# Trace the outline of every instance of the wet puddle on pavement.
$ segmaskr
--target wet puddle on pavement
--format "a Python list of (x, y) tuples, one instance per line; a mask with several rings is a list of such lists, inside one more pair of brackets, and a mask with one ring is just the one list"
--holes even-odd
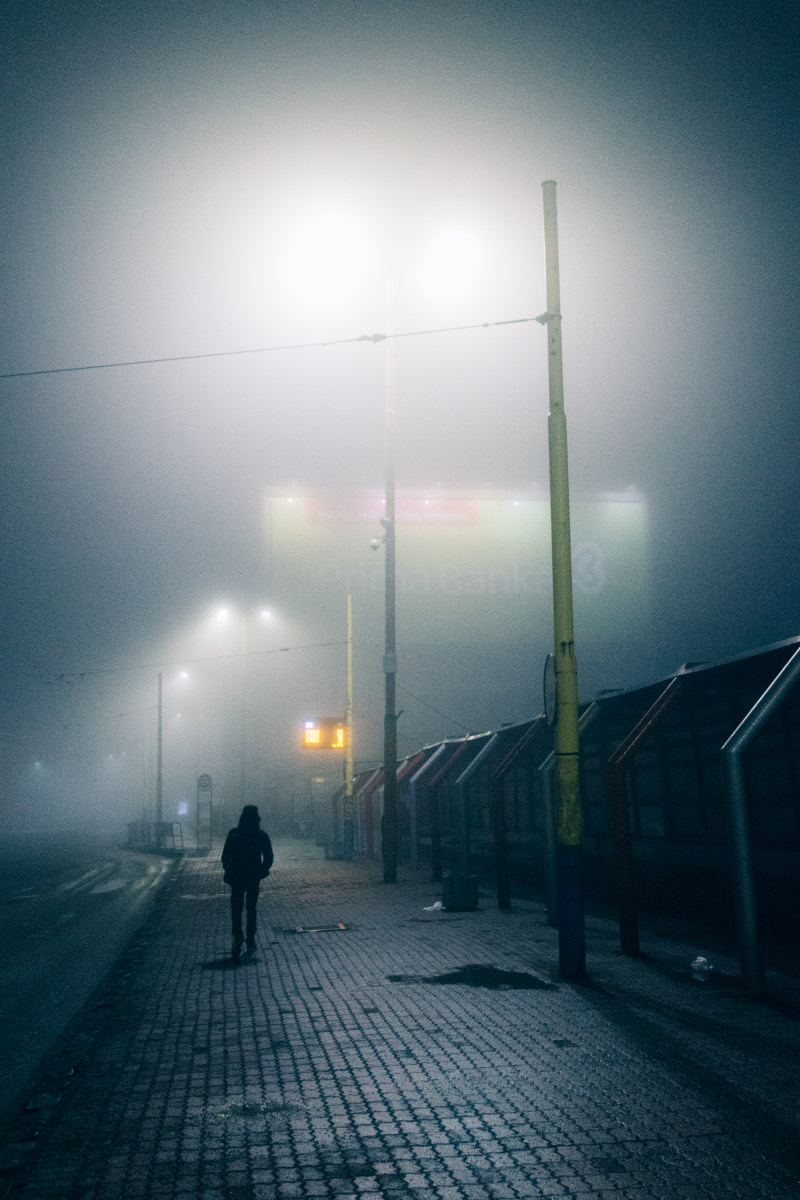
[(477, 964), (469, 964), (453, 971), (437, 975), (395, 974), (386, 976), (389, 982), (411, 984), (456, 985), (487, 988), (494, 990), (554, 990), (556, 986), (528, 973), (502, 970), (491, 965)]
[(289, 1118), (298, 1114), (307, 1112), (307, 1106), (301, 1103), (292, 1103), (278, 1099), (248, 1098), (239, 1096), (208, 1106), (208, 1117), (238, 1126), (267, 1125), (272, 1127), (284, 1125)]

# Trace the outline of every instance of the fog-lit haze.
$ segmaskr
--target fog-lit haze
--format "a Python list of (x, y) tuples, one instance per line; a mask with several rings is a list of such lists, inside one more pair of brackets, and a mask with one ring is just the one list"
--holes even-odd
[[(623, 617), (603, 638), (582, 639), (580, 603), (575, 604), (580, 696), (657, 679), (689, 660), (713, 660), (799, 634), (798, 501), (798, 12), (788, 4), (396, 2), (47, 3), (4, 6), (0, 375), (271, 347), (266, 352), (0, 379), (2, 478), (1, 808), (6, 828), (84, 819), (112, 825), (152, 811), (158, 671), (164, 676), (164, 813), (169, 816), (205, 770), (228, 799), (263, 802), (321, 769), (295, 760), (294, 731), (304, 715), (344, 714), (345, 651), (345, 611), (296, 616), (267, 560), (266, 494), (295, 487), (301, 495), (383, 488), (387, 343), (366, 341), (288, 350), (283, 347), (531, 318), (545, 311), (541, 181), (558, 181), (566, 413), (573, 498), (636, 488), (647, 506), (648, 636), (631, 638)], [(532, 321), (392, 341), (398, 489), (523, 491), (548, 486), (546, 331)], [(478, 641), (423, 653), (421, 631), (406, 626), (398, 599), (400, 751), (539, 712), (546, 638)], [(382, 631), (360, 626), (354, 613), (356, 760), (381, 760)]]

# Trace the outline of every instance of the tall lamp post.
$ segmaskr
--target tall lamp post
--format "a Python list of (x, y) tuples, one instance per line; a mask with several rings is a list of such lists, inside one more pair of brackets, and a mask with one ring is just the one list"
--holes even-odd
[[(382, 837), (382, 852), (385, 883), (396, 883), (399, 842), (397, 783), (397, 737), (396, 686), (397, 664), (396, 641), (396, 514), (395, 491), (395, 420), (393, 347), (394, 319), (394, 283), (390, 274), (386, 281), (385, 438), (385, 505), (383, 518), (385, 555), (385, 638), (383, 664), (385, 700), (384, 711), (384, 803)], [(461, 236), (439, 247), (437, 265), (439, 272), (457, 262), (463, 270), (464, 262), (470, 258), (469, 247)], [(382, 340), (377, 334), (372, 340)]]
[[(384, 726), (383, 749), (384, 799), (381, 841), (385, 883), (396, 882), (399, 843), (397, 789), (397, 739), (396, 684), (397, 664), (396, 641), (396, 558), (395, 455), (395, 425), (393, 359), (393, 281), (390, 273), (386, 280), (386, 334), (367, 335), (360, 340), (374, 342), (385, 341), (385, 507), (383, 516), (385, 559), (385, 634), (382, 667), (384, 678)], [(353, 222), (340, 222), (334, 214), (326, 219), (319, 219), (303, 239), (302, 261), (311, 269), (327, 265), (338, 284), (343, 274), (351, 280), (355, 277), (354, 262), (366, 262), (363, 238), (353, 236)], [(451, 273), (454, 266), (463, 285), (465, 264), (469, 264), (474, 255), (470, 253), (469, 241), (460, 232), (451, 230), (445, 238), (440, 237), (434, 270), (441, 275), (443, 267)], [(317, 280), (313, 289), (315, 296), (325, 292)], [(331, 254), (329, 244), (335, 231), (335, 251)], [(295, 265), (292, 276), (299, 276)]]
[(555, 751), (554, 760), (558, 867), (559, 971), (566, 979), (579, 980), (585, 976), (585, 941), (582, 876), (582, 817), (579, 787), (579, 749), (577, 663), (575, 658), (566, 418), (564, 408), (560, 294), (557, 229), (556, 183), (547, 180), (543, 186), (547, 311), (541, 319), (547, 325), (550, 410), (548, 424), (553, 582), (554, 646), (556, 690)]
[[(385, 640), (383, 662), (385, 689), (384, 724), (384, 794), (382, 844), (384, 883), (395, 883), (397, 878), (398, 840), (397, 795), (396, 632), (396, 574), (395, 427), (393, 362), (393, 342), (390, 336), (386, 343), (385, 422), (386, 460), (384, 525), (385, 535)], [(387, 280), (387, 333), (393, 333), (393, 285)]]
[(158, 678), (157, 753), (156, 796), (156, 822), (155, 837), (157, 849), (162, 846), (163, 796), (163, 673), (159, 671)]

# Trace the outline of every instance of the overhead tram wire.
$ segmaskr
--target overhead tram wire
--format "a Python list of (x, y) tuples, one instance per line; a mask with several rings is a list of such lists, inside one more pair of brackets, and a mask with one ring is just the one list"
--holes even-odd
[(442, 711), (408, 690), (397, 684), (398, 690), (419, 704), (461, 728), (468, 736), (475, 731), (462, 723), (463, 722)]
[[(549, 317), (547, 313), (534, 317), (515, 318), (457, 326), (385, 334), (381, 333), (364, 334), (344, 339), (303, 343), (290, 343), (273, 346), (169, 356), (64, 367), (0, 373), (0, 380), (25, 378), (153, 365), (256, 354), (364, 343), (377, 344), (389, 340), (436, 335), (454, 332), (462, 332), (535, 322), (544, 325)], [(96, 675), (151, 669), (158, 667), (243, 657), (240, 655), (227, 655), (210, 658), (177, 661), (173, 663), (152, 664), (48, 673), (36, 682), (64, 682)], [(342, 641), (299, 647), (283, 647), (250, 654), (270, 654), (344, 644)], [(407, 691), (409, 697), (442, 716), (448, 716)], [(467, 729), (460, 721), (447, 717), (462, 728)]]
[(279, 647), (266, 650), (256, 650), (231, 654), (191, 658), (184, 658), (161, 662), (122, 665), (114, 667), (94, 668), (47, 672), (39, 676), (32, 676), (30, 682), (36, 684), (70, 683), (89, 677), (147, 670), (158, 670), (165, 667), (182, 666), (189, 666), (206, 663), (271, 655), (296, 651), (342, 646), (346, 645), (346, 641), (338, 640), (329, 642)]
[(0, 373), (0, 380), (59, 375), (63, 374), (202, 360), (206, 359), (329, 347), (366, 342), (375, 344), (389, 340), (492, 328), (501, 326), (534, 322), (542, 324), (546, 323), (547, 313), (537, 317), (528, 317), (450, 327), (385, 334), (381, 332), (336, 340), (286, 344), (263, 347), (211, 352), (72, 366)]

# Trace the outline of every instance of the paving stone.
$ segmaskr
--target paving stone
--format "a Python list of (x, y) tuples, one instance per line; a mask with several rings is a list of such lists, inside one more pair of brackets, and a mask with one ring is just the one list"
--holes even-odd
[[(512, 915), (487, 905), (474, 913), (419, 919), (433, 892), (425, 876), (408, 871), (388, 887), (377, 862), (331, 863), (311, 844), (277, 842), (275, 867), (261, 895), (259, 949), (247, 962), (228, 959), (227, 898), (217, 857), (180, 861), (152, 916), (102, 990), (114, 1006), (88, 1007), (84, 1023), (57, 1052), (67, 1061), (80, 1048), (80, 1070), (65, 1081), (44, 1071), (28, 1103), (57, 1095), (59, 1102), (28, 1109), (27, 1118), (48, 1117), (37, 1137), (22, 1137), (22, 1113), (0, 1146), (0, 1182), (5, 1200), (291, 1200), (304, 1198), (426, 1200), (510, 1200), (514, 1197), (563, 1196), (578, 1200), (795, 1200), (800, 1190), (800, 1128), (790, 1098), (796, 1094), (800, 1023), (792, 1009), (746, 1002), (735, 989), (698, 988), (678, 966), (691, 960), (691, 946), (660, 934), (646, 940), (647, 959), (631, 960), (618, 955), (612, 923), (593, 915), (587, 922), (587, 960), (593, 986), (570, 985), (557, 978), (557, 937), (535, 901), (516, 901)], [(442, 985), (427, 981), (459, 973), (476, 980), (475, 964), (547, 980), (548, 989), (495, 990), (472, 983)], [(339, 924), (347, 931), (307, 935), (286, 931)], [(781, 978), (782, 994), (793, 994), (791, 979)]]

